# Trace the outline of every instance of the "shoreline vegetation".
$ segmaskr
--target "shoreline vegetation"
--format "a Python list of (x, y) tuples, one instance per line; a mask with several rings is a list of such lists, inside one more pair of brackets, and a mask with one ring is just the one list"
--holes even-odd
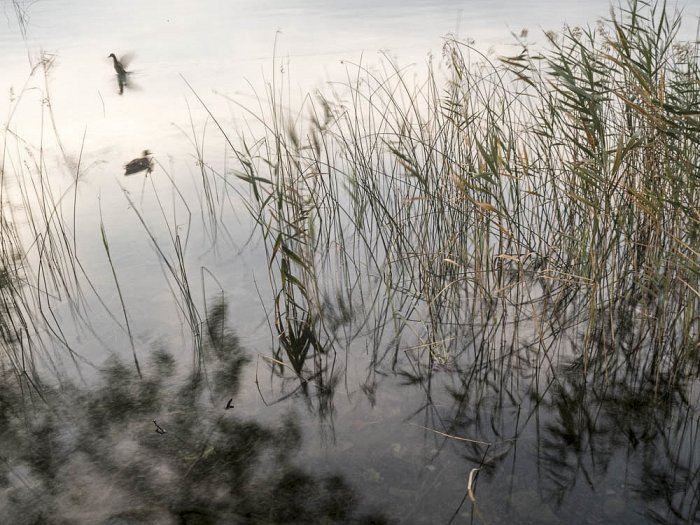
[[(266, 244), (274, 309), (270, 322), (281, 353), (299, 374), (307, 357), (322, 354), (336, 340), (338, 319), (324, 314), (362, 302), (365, 320), (377, 334), (388, 324), (383, 312), (389, 309), (394, 341), (410, 330), (433, 363), (470, 351), (476, 363), (484, 346), (528, 346), (540, 355), (559, 354), (604, 373), (609, 366), (625, 365), (671, 382), (697, 372), (700, 326), (699, 179), (700, 111), (697, 43), (677, 42), (681, 16), (667, 11), (665, 5), (634, 2), (618, 11), (608, 23), (547, 34), (544, 48), (531, 48), (525, 35), (518, 38), (519, 53), (494, 60), (463, 42), (448, 39), (442, 52), (449, 79), (442, 85), (430, 69), (427, 80), (414, 86), (390, 62), (381, 73), (362, 65), (348, 66), (348, 81), (332, 96), (317, 94), (300, 110), (287, 110), (273, 80), (261, 111), (249, 113), (266, 131), (261, 137), (230, 136), (220, 128), (239, 165), (233, 172), (249, 186), (244, 196)], [(327, 266), (335, 282), (321, 276)]]
[[(510, 56), (488, 57), (464, 42), (447, 38), (443, 50), (444, 83), (430, 66), (427, 78), (416, 84), (388, 60), (381, 69), (347, 64), (347, 80), (308, 97), (299, 109), (286, 107), (280, 79), (273, 77), (255, 109), (237, 105), (249, 117), (248, 129), (230, 132), (209, 112), (229, 149), (228, 170), (207, 164), (201, 140), (192, 139), (201, 173), (200, 209), (213, 242), (228, 227), (220, 222), (225, 201), (215, 196), (222, 185), (242, 198), (266, 250), (272, 307), (268, 322), (279, 349), (274, 358), (285, 360), (298, 375), (309, 360), (331, 348), (345, 323), (378, 333), (377, 357), (409, 331), (431, 360), (449, 360), (469, 346), (477, 347), (498, 334), (517, 347), (521, 324), (532, 347), (545, 353), (565, 336), (576, 340), (577, 352), (563, 352), (584, 364), (622, 357), (633, 367), (645, 367), (668, 379), (691, 370), (700, 350), (700, 274), (698, 189), (700, 118), (698, 43), (676, 41), (682, 15), (669, 12), (663, 4), (632, 2), (595, 26), (547, 33), (545, 46), (529, 45), (526, 32), (517, 37), (518, 52)], [(75, 183), (57, 197), (41, 157), (24, 158), (19, 147), (12, 151), (11, 115), (5, 130), (3, 161), (3, 246), (2, 253), (5, 341), (32, 344), (32, 335), (48, 331), (61, 344), (60, 328), (51, 322), (51, 297), (59, 297), (80, 316), (81, 291), (90, 281), (77, 256), (75, 212), (82, 154), (68, 164)], [(172, 246), (165, 247), (130, 196), (124, 195), (165, 266), (197, 343), (202, 320), (188, 281), (183, 239), (161, 206)], [(18, 358), (12, 343), (5, 349), (15, 370), (24, 370), (31, 351)], [(46, 89), (53, 58), (47, 56), (31, 72), (44, 71)], [(192, 222), (192, 210), (170, 174), (166, 173)], [(102, 224), (102, 241), (111, 266), (108, 234)], [(190, 87), (198, 101), (209, 111), (204, 100)], [(22, 240), (14, 224), (23, 224)]]
[[(242, 203), (252, 222), (250, 241), (263, 249), (254, 284), (272, 340), (255, 365), (255, 384), (266, 407), (299, 395), (323, 423), (333, 419), (335, 390), (360, 391), (374, 409), (379, 386), (387, 376), (424, 391), (431, 426), (415, 425), (446, 444), (462, 439), (469, 483), (454, 518), (468, 499), (480, 523), (497, 496), (478, 493), (478, 478), (491, 479), (542, 410), (558, 423), (546, 426), (555, 447), (539, 454), (559, 505), (580, 474), (570, 459), (590, 447), (592, 472), (607, 462), (593, 451), (594, 436), (612, 450), (620, 439), (649, 446), (669, 465), (641, 477), (651, 485), (664, 476), (675, 479), (663, 502), (650, 497), (648, 518), (663, 522), (669, 514), (688, 524), (698, 516), (696, 461), (700, 359), (700, 43), (678, 40), (682, 16), (662, 3), (631, 0), (596, 25), (545, 33), (545, 43), (531, 44), (525, 31), (516, 37), (514, 54), (487, 56), (467, 42), (447, 37), (442, 55), (420, 80), (388, 59), (379, 66), (347, 63), (347, 76), (291, 106), (276, 60), (271, 80), (253, 108), (229, 100), (247, 119), (247, 128), (229, 130), (205, 99), (183, 79), (219, 133), (206, 139), (226, 143), (224, 167), (208, 162), (204, 138), (192, 137), (199, 188), (194, 198), (179, 188), (179, 179), (146, 151), (156, 213), (150, 213), (121, 186), (133, 220), (151, 247), (167, 280), (191, 353), (192, 369), (178, 377), (172, 350), (145, 348), (134, 335), (129, 302), (123, 298), (129, 286), (100, 207), (97, 223), (111, 290), (101, 290), (80, 259), (75, 219), (83, 151), (70, 161), (53, 122), (48, 74), (54, 59), (45, 55), (30, 74), (44, 77), (43, 126), (52, 128), (73, 184), (59, 192), (52, 185), (43, 145), (31, 147), (12, 131), (12, 113), (4, 130), (0, 193), (0, 323), (1, 349), (0, 420), (5, 424), (0, 483), (8, 487), (0, 506), (11, 508), (18, 522), (47, 519), (56, 508), (79, 521), (95, 517), (74, 514), (57, 493), (48, 504), (33, 508), (34, 492), (50, 492), (54, 476), (91, 465), (101, 482), (119, 484), (120, 497), (129, 498), (131, 473), (141, 481), (140, 503), (115, 521), (182, 520), (179, 512), (264, 523), (300, 520), (386, 524), (392, 520), (359, 504), (361, 496), (343, 476), (314, 476), (293, 463), (302, 443), (300, 423), (286, 420), (271, 428), (232, 415), (243, 371), (252, 362), (227, 324), (226, 303), (234, 301), (221, 286), (221, 304), (206, 292), (218, 276), (187, 255), (192, 222), (200, 221), (212, 244), (225, 244), (232, 225), (225, 222)], [(78, 343), (85, 332), (101, 342), (89, 319), (98, 308), (123, 335), (133, 366), (115, 357), (100, 365)], [(157, 412), (148, 435), (131, 443), (161, 475), (132, 463), (109, 482), (120, 459), (120, 438), (144, 431), (133, 419)], [(432, 388), (440, 377), (449, 377), (449, 410), (434, 405)], [(85, 418), (73, 439), (65, 438), (74, 415), (55, 401), (63, 394)], [(240, 448), (255, 445), (254, 461), (264, 463), (266, 479), (257, 479)], [(346, 372), (353, 359), (367, 367), (360, 384), (348, 386)], [(100, 387), (92, 392), (82, 374), (85, 366), (99, 370)], [(280, 396), (263, 396), (263, 374), (282, 385)], [(64, 378), (64, 364), (72, 363), (83, 385)], [(159, 196), (153, 179), (173, 187), (167, 199)], [(312, 505), (305, 507), (301, 488), (319, 492)], [(29, 481), (22, 487), (9, 480), (19, 468)], [(168, 408), (166, 400), (174, 390), (183, 410)], [(191, 475), (212, 490), (206, 495), (192, 481), (177, 483)], [(43, 447), (62, 452), (64, 459), (52, 457)], [(98, 412), (101, 405), (114, 412), (112, 418)], [(622, 420), (621, 405), (634, 421)], [(370, 482), (382, 478), (370, 468)], [(279, 459), (280, 471), (266, 462)]]

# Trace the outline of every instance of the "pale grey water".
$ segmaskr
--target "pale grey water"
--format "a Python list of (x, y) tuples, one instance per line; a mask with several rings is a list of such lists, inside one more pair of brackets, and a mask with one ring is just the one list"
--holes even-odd
[[(693, 432), (697, 432), (697, 420), (691, 417), (688, 431), (680, 418), (654, 418), (662, 409), (635, 408), (624, 392), (583, 402), (586, 385), (562, 379), (560, 396), (540, 411), (538, 396), (551, 385), (541, 385), (524, 370), (516, 376), (518, 400), (504, 403), (498, 385), (463, 383), (459, 374), (437, 373), (432, 390), (423, 383), (406, 386), (404, 377), (367, 369), (361, 354), (345, 363), (329, 415), (302, 396), (284, 397), (295, 387), (273, 381), (261, 356), (269, 356), (270, 338), (264, 315), (266, 274), (258, 241), (244, 247), (251, 227), (244, 210), (226, 217), (230, 239), (221, 233), (215, 249), (206, 231), (193, 137), (201, 138), (206, 127), (207, 161), (223, 164), (224, 143), (182, 77), (188, 80), (230, 133), (245, 126), (244, 113), (220, 94), (252, 107), (274, 73), (284, 79), (292, 100), (346, 77), (345, 62), (377, 65), (385, 53), (423, 75), (429, 55), (439, 59), (445, 34), (472, 39), (484, 53), (508, 53), (512, 36), (527, 28), (531, 42), (542, 42), (541, 31), (590, 22), (608, 14), (608, 1), (517, 2), (393, 2), (254, 2), (15, 2), (28, 14), (24, 39), (11, 1), (4, 1), (0, 30), (0, 116), (4, 125), (13, 103), (42, 51), (56, 58), (47, 84), (33, 77), (8, 126), (21, 140), (7, 148), (7, 159), (18, 159), (25, 148), (36, 153), (42, 135), (47, 174), (58, 195), (65, 191), (72, 201), (74, 171), (85, 135), (77, 197), (76, 240), (80, 259), (103, 301), (118, 318), (121, 306), (102, 245), (99, 224), (102, 219), (142, 360), (161, 344), (187, 364), (192, 352), (189, 335), (159, 259), (122, 190), (128, 192), (171, 257), (173, 229), (190, 236), (185, 254), (195, 302), (201, 307), (223, 287), (235, 328), (252, 360), (238, 385), (220, 399), (236, 396), (236, 410), (225, 415), (275, 425), (287, 415), (303, 430), (300, 458), (318, 476), (340, 471), (359, 494), (359, 509), (386, 513), (393, 522), (446, 523), (457, 515), (455, 522), (506, 523), (636, 523), (644, 500), (679, 499), (672, 483), (649, 494), (645, 481), (677, 475), (663, 455), (689, 458), (688, 471), (697, 469)], [(113, 419), (99, 420), (107, 435), (92, 421), (85, 427), (69, 419), (54, 447), (84, 439), (113, 452), (118, 463), (100, 470), (72, 452), (47, 480), (46, 493), (63, 488), (55, 498), (57, 513), (81, 523), (104, 520), (119, 508), (158, 509), (159, 494), (132, 488), (131, 481), (144, 476), (131, 470), (152, 460), (153, 416), (170, 432), (166, 436), (204, 433), (179, 420), (188, 407), (171, 389), (164, 389), (162, 405), (123, 424), (116, 406)], [(59, 300), (53, 305), (70, 342), (90, 360), (99, 364), (112, 350), (131, 366), (129, 341), (87, 291), (90, 321), (101, 341), (83, 327), (73, 330)], [(496, 442), (481, 478), (478, 515), (462, 504), (469, 470), (480, 464), (484, 449), (461, 445), (429, 430), (448, 426), (463, 435)], [(206, 456), (207, 447), (184, 453), (185, 481), (216, 487), (216, 475), (231, 466), (225, 457), (197, 473), (197, 455)], [(131, 67), (136, 88), (119, 95), (108, 53), (135, 53)], [(123, 177), (123, 164), (146, 148), (153, 150), (160, 164), (151, 176)], [(571, 433), (556, 424), (591, 405), (603, 428), (577, 427), (581, 442), (570, 443)], [(60, 153), (42, 101), (48, 94), (65, 157)], [(153, 486), (168, 484), (176, 466), (166, 461)], [(700, 7), (688, 1), (686, 30), (692, 33)], [(462, 401), (484, 390), (491, 392), (477, 409)], [(202, 427), (221, 421), (219, 412), (202, 410)], [(640, 448), (618, 437), (623, 428), (639, 435)], [(258, 378), (267, 401), (283, 398), (271, 408), (261, 402), (254, 380)], [(14, 501), (8, 488), (1, 494), (0, 509)], [(650, 439), (660, 427), (671, 436), (667, 441)], [(119, 405), (117, 396), (98, 398), (104, 406)], [(10, 476), (6, 486), (19, 492), (20, 483)], [(90, 497), (104, 506), (86, 512)], [(188, 201), (182, 203), (164, 169)], [(72, 204), (61, 212), (71, 225)], [(510, 440), (520, 427), (523, 433), (516, 446)], [(18, 186), (5, 179), (11, 199)], [(149, 515), (142, 521), (168, 522)], [(361, 389), (376, 387), (373, 397)], [(42, 481), (28, 480), (34, 490)], [(16, 478), (27, 477), (20, 466)]]
[[(293, 91), (307, 92), (343, 75), (342, 61), (375, 63), (382, 51), (388, 52), (402, 64), (424, 65), (428, 52), (440, 57), (442, 38), (449, 33), (474, 40), (483, 51), (511, 42), (510, 31), (532, 30), (532, 41), (541, 41), (540, 29), (559, 29), (565, 23), (576, 25), (607, 15), (608, 3), (601, 0), (590, 2), (330, 2), (146, 2), (17, 2), (27, 10), (26, 42), (22, 36), (10, 1), (4, 1), (4, 17), (0, 40), (4, 73), (0, 82), (0, 115), (6, 115), (10, 87), (18, 92), (29, 71), (27, 55), (35, 62), (41, 50), (56, 55), (56, 66), (52, 74), (51, 97), (63, 138), (74, 150), (87, 126), (91, 150), (118, 148), (117, 152), (140, 149), (142, 143), (173, 136), (172, 123), (187, 125), (185, 98), (193, 98), (179, 75), (185, 76), (200, 93), (210, 95), (212, 88), (237, 98), (243, 103), (252, 103), (254, 94), (263, 90), (262, 76), (271, 77), (273, 55), (285, 61)], [(140, 91), (123, 98), (116, 97), (110, 62), (106, 57), (108, 53), (136, 53), (132, 66)], [(224, 109), (213, 96), (206, 100)], [(18, 114), (13, 122), (20, 127), (22, 120)]]
[[(57, 195), (70, 189), (82, 149), (76, 225), (81, 259), (100, 289), (113, 290), (107, 297), (108, 305), (119, 310), (111, 275), (103, 271), (105, 259), (98, 227), (100, 208), (107, 233), (125, 280), (124, 291), (138, 332), (157, 337), (159, 323), (175, 317), (158, 263), (136, 217), (129, 210), (120, 185), (145, 204), (143, 212), (156, 222), (161, 214), (152, 198), (160, 192), (173, 193), (164, 176), (154, 177), (155, 190), (140, 177), (122, 178), (122, 165), (148, 147), (186, 194), (198, 195), (194, 138), (207, 137), (206, 161), (220, 166), (225, 144), (183, 78), (189, 82), (232, 136), (246, 128), (251, 119), (230, 100), (254, 109), (274, 76), (285, 88), (291, 105), (315, 90), (347, 79), (347, 62), (376, 68), (387, 55), (416, 76), (424, 75), (429, 56), (438, 68), (443, 41), (448, 33), (473, 40), (477, 49), (493, 54), (510, 52), (514, 34), (527, 27), (532, 43), (543, 41), (542, 31), (591, 22), (609, 15), (608, 1), (507, 2), (287, 2), (275, 1), (165, 2), (13, 2), (4, 1), (0, 26), (2, 73), (0, 77), (0, 115), (5, 126), (12, 108), (9, 128), (27, 144), (43, 148), (47, 170)], [(245, 255), (234, 249), (219, 250), (216, 258), (207, 257), (211, 245), (198, 233), (192, 233), (190, 244), (192, 272), (204, 265), (240, 297), (231, 307), (252, 324), (262, 313), (249, 305), (259, 303)], [(129, 67), (135, 87), (120, 97), (108, 53), (135, 55)], [(46, 83), (39, 70), (21, 90), (43, 52), (55, 60)], [(234, 226), (230, 228), (238, 247), (247, 239), (249, 226)], [(181, 205), (174, 219), (184, 229), (188, 215)], [(50, 99), (58, 139), (51, 127), (46, 105), (41, 102)], [(151, 287), (151, 300), (145, 304), (139, 296)], [(25, 18), (20, 25), (14, 5)], [(190, 226), (199, 233), (198, 219)], [(65, 156), (57, 151), (59, 139)], [(196, 209), (197, 196), (189, 204)]]

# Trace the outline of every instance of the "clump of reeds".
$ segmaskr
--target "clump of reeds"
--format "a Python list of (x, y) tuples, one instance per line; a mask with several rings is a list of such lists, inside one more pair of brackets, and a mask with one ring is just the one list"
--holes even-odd
[(585, 341), (577, 347), (586, 361), (592, 352), (619, 351), (633, 363), (643, 360), (655, 369), (675, 369), (698, 352), (700, 289), (698, 183), (700, 144), (700, 82), (697, 45), (677, 40), (681, 16), (662, 5), (634, 1), (594, 28), (566, 28), (560, 33), (547, 33), (547, 45), (536, 48), (522, 39), (517, 55), (492, 60), (461, 41), (447, 40), (443, 56), (448, 78), (440, 80), (432, 68), (422, 83), (409, 83), (404, 71), (391, 63), (382, 71), (357, 64), (345, 87), (309, 100), (296, 114), (285, 108), (273, 87), (268, 94), (269, 108), (256, 115), (265, 132), (233, 148), (240, 164), (236, 174), (249, 185), (249, 205), (267, 243), (276, 333), (298, 372), (309, 350), (324, 350), (323, 301), (340, 289), (365, 322), (378, 326), (392, 317), (397, 338), (406, 327), (432, 360), (443, 362), (466, 350), (483, 363), (509, 348), (562, 348), (562, 334)]
[(524, 43), (520, 56), (502, 60), (507, 72), (518, 79), (513, 84), (523, 91), (518, 101), (531, 128), (522, 134), (513, 151), (521, 151), (536, 187), (523, 187), (530, 210), (538, 210), (526, 224), (546, 242), (535, 250), (547, 263), (548, 278), (574, 288), (574, 318), (586, 320), (584, 354), (601, 347), (621, 349), (634, 359), (642, 348), (652, 351), (654, 368), (688, 358), (697, 353), (700, 258), (697, 248), (698, 222), (698, 162), (700, 158), (700, 98), (698, 45), (677, 41), (681, 13), (670, 13), (663, 4), (634, 1), (613, 15), (609, 23), (586, 29), (568, 29), (559, 35), (548, 34), (549, 48), (535, 55)]

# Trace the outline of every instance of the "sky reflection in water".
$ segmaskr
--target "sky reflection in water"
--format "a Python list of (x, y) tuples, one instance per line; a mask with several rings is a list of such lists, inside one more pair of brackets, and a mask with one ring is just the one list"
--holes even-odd
[[(249, 305), (259, 302), (249, 278), (258, 260), (233, 252), (210, 258), (204, 233), (196, 230), (197, 262), (224, 278), (236, 331), (227, 329), (225, 304), (210, 307), (203, 354), (192, 368), (190, 354), (168, 344), (179, 337), (169, 293), (159, 290), (142, 299), (161, 269), (142, 255), (150, 249), (126, 203), (116, 181), (138, 199), (161, 194), (142, 179), (120, 180), (125, 162), (147, 148), (176, 176), (185, 195), (198, 194), (190, 178), (198, 172), (188, 126), (204, 135), (206, 116), (181, 78), (186, 78), (230, 129), (244, 121), (214, 89), (252, 105), (273, 72), (272, 60), (293, 79), (294, 97), (346, 74), (342, 61), (374, 61), (379, 50), (422, 68), (429, 51), (439, 58), (442, 35), (452, 31), (488, 46), (502, 44), (510, 30), (558, 27), (567, 16), (573, 24), (607, 14), (606, 2), (530, 3), (443, 2), (426, 7), (423, 2), (336, 2), (332, 7), (310, 2), (108, 3), (37, 3), (28, 8), (26, 42), (6, 5), (7, 31), (0, 31), (3, 65), (2, 92), (17, 97), (30, 69), (44, 49), (54, 61), (46, 83), (36, 78), (9, 126), (30, 144), (39, 144), (42, 101), (47, 87), (63, 147), (74, 164), (85, 139), (79, 222), (85, 263), (105, 288), (110, 281), (96, 228), (97, 202), (121, 270), (131, 277), (126, 299), (135, 320), (145, 379), (139, 380), (128, 358), (107, 360), (95, 350), (101, 372), (83, 385), (71, 378), (41, 386), (42, 400), (25, 378), (6, 372), (0, 388), (0, 510), (13, 523), (48, 521), (127, 523), (464, 523), (689, 523), (698, 517), (697, 401), (682, 376), (656, 389), (658, 378), (620, 368), (603, 382), (580, 374), (581, 362), (568, 363), (539, 375), (528, 362), (512, 362), (506, 357), (475, 375), (469, 359), (429, 370), (408, 355), (394, 367), (358, 359), (347, 368), (326, 357), (317, 376), (306, 382), (287, 371), (272, 373), (266, 356), (270, 338), (260, 314)], [(129, 68), (135, 85), (120, 97), (108, 53), (137, 52)], [(54, 144), (49, 164), (59, 186), (66, 164)], [(469, 471), (479, 467), (475, 505), (465, 496)], [(242, 247), (250, 231), (244, 220), (232, 237)], [(130, 355), (122, 334), (116, 334), (117, 355)], [(8, 115), (12, 102), (9, 95), (0, 101), (0, 115)], [(220, 149), (213, 149), (211, 158), (224, 157)], [(118, 311), (116, 295), (107, 299)]]
[[(491, 367), (476, 376), (458, 367), (438, 372), (422, 369), (418, 361), (398, 367), (400, 379), (383, 374), (348, 396), (341, 381), (332, 381), (331, 362), (308, 384), (288, 375), (271, 383), (226, 323), (226, 304), (210, 306), (202, 355), (195, 372), (186, 374), (167, 351), (153, 347), (141, 380), (131, 364), (108, 360), (94, 388), (63, 381), (60, 386), (41, 385), (42, 400), (28, 383), (6, 371), (0, 394), (2, 458), (0, 507), (13, 524), (62, 521), (90, 523), (440, 523), (471, 521), (475, 523), (677, 523), (697, 516), (697, 416), (685, 397), (685, 385), (653, 392), (653, 378), (634, 379), (630, 370), (604, 379), (584, 378), (576, 365), (562, 367), (542, 383), (532, 376), (532, 366)], [(480, 468), (475, 488), (476, 504), (466, 500), (465, 484), (471, 468)], [(253, 390), (256, 384), (269, 406), (265, 408)]]

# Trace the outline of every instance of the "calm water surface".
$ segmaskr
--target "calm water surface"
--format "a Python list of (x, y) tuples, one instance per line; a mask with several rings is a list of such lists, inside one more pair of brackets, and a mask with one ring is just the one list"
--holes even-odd
[[(123, 291), (142, 335), (161, 338), (163, 321), (176, 317), (168, 288), (153, 289), (153, 276), (162, 274), (157, 258), (143, 255), (152, 252), (137, 215), (130, 213), (123, 191), (145, 205), (142, 213), (165, 235), (161, 207), (152, 201), (153, 196), (167, 193), (169, 202), (179, 201), (168, 176), (122, 178), (123, 164), (149, 148), (192, 206), (171, 212), (177, 228), (189, 231), (190, 253), (196, 266), (207, 266), (236, 298), (230, 308), (247, 323), (260, 324), (259, 313), (248, 305), (260, 303), (251, 281), (251, 254), (237, 249), (218, 250), (212, 258), (210, 236), (189, 219), (201, 202), (196, 151), (204, 145), (206, 162), (223, 170), (226, 146), (191, 89), (201, 96), (220, 123), (235, 137), (256, 124), (245, 108), (256, 110), (272, 82), (285, 88), (286, 102), (293, 106), (311, 92), (348, 79), (359, 64), (382, 69), (388, 56), (416, 76), (424, 75), (430, 55), (438, 68), (445, 36), (451, 33), (474, 41), (484, 53), (511, 52), (511, 34), (529, 28), (532, 42), (542, 41), (541, 30), (594, 21), (610, 11), (607, 2), (475, 2), (405, 3), (335, 2), (331, 7), (315, 2), (238, 2), (156, 3), (5, 2), (0, 39), (4, 69), (0, 84), (0, 116), (20, 143), (5, 150), (18, 152), (28, 144), (36, 156), (41, 149), (55, 196), (76, 194), (75, 226), (82, 261), (98, 289), (113, 288), (113, 275), (104, 272), (105, 256), (98, 228), (100, 214), (119, 265), (130, 279)], [(130, 54), (131, 85), (121, 97), (109, 53)], [(228, 220), (230, 239), (237, 248), (245, 245), (250, 231), (245, 212)], [(46, 76), (41, 68), (31, 72), (42, 58), (52, 61)], [(153, 290), (148, 305), (139, 298), (144, 289)], [(121, 308), (117, 295), (105, 299), (111, 307)], [(19, 200), (12, 180), (6, 180), (10, 192)], [(79, 162), (80, 178), (77, 188), (72, 185)], [(221, 199), (235, 198), (220, 187)], [(97, 308), (92, 323), (104, 315)], [(21, 164), (22, 160), (9, 158), (6, 163)]]
[[(267, 319), (265, 253), (238, 195), (223, 183), (214, 189), (216, 201), (233, 203), (218, 221), (208, 221), (198, 153), (203, 148), (207, 164), (224, 174), (231, 159), (214, 123), (195, 96), (196, 91), (231, 136), (256, 129), (254, 120), (242, 107), (255, 108), (273, 80), (282, 83), (290, 107), (309, 93), (347, 79), (350, 63), (382, 68), (390, 58), (419, 78), (430, 60), (439, 68), (443, 39), (449, 33), (471, 41), (486, 54), (509, 52), (514, 35), (528, 28), (531, 43), (543, 41), (542, 31), (594, 21), (608, 14), (608, 2), (364, 1), (74, 2), (5, 2), (0, 20), (0, 115), (7, 130), (3, 203), (20, 210), (41, 200), (24, 194), (44, 180), (68, 226), (82, 284), (75, 289), (80, 307), (68, 307), (64, 297), (50, 297), (42, 307), (49, 324), (80, 354), (73, 357), (57, 342), (38, 366), (70, 370), (68, 380), (47, 380), (44, 400), (32, 398), (30, 384), (7, 371), (0, 388), (0, 509), (11, 523), (691, 523), (700, 518), (697, 393), (669, 388), (642, 398), (629, 386), (641, 380), (623, 368), (604, 381), (583, 375), (571, 363), (552, 365), (547, 375), (534, 372), (529, 362), (502, 356), (483, 368), (450, 362), (428, 368), (418, 352), (402, 349), (399, 360), (373, 361), (369, 343), (349, 335), (319, 377), (304, 381), (270, 361), (272, 343)], [(178, 234), (194, 300), (207, 319), (201, 354), (195, 355), (185, 307), (153, 243), (174, 257)], [(123, 164), (145, 149), (153, 150), (156, 166), (152, 175), (123, 176)], [(121, 95), (108, 53), (131, 54), (131, 83)], [(139, 379), (133, 366), (131, 340), (124, 334), (124, 304), (145, 378)], [(39, 245), (29, 227), (21, 229), (30, 262), (38, 260)], [(687, 27), (692, 32), (700, 8), (687, 3)], [(40, 177), (22, 163), (42, 157)], [(474, 480), (475, 501), (466, 493), (470, 473)], [(52, 61), (50, 68), (32, 70), (42, 59)], [(26, 172), (23, 183), (8, 174)]]

